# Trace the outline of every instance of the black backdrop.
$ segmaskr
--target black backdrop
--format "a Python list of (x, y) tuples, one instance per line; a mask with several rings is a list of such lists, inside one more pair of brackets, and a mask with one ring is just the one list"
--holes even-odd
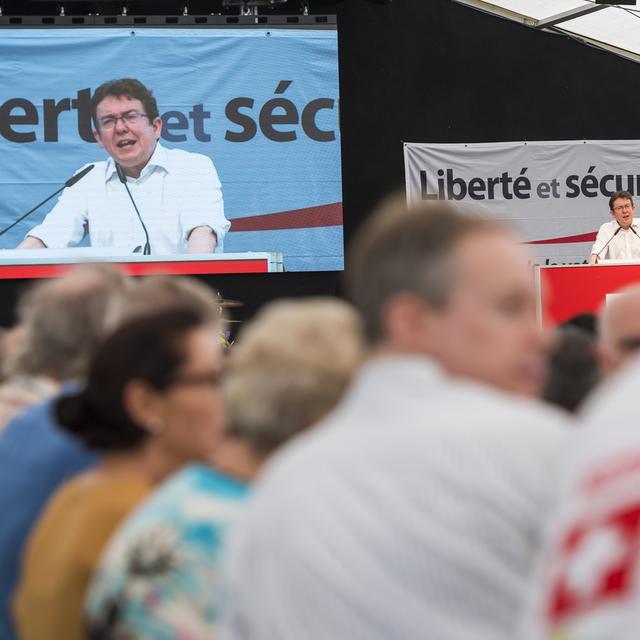
[[(453, 3), (451, 0), (395, 0), (383, 5), (366, 0), (311, 1), (312, 12), (338, 14), (340, 34), (341, 112), (346, 246), (354, 231), (380, 198), (404, 185), (402, 142), (482, 142), (483, 141), (640, 138), (634, 125), (639, 94), (640, 68), (634, 63), (558, 35), (540, 32)], [(233, 314), (237, 319), (247, 319), (265, 302), (283, 296), (340, 294), (340, 276), (334, 272), (206, 277), (226, 298), (240, 299), (246, 306)], [(80, 11), (79, 3), (58, 0), (58, 2), (3, 1), (5, 14), (42, 14), (56, 11), (61, 1), (68, 13)], [(25, 283), (0, 281), (0, 326), (12, 323), (15, 301)], [(136, 13), (175, 14), (180, 4), (177, 0), (129, 3)], [(211, 11), (212, 2), (188, 2), (192, 14)], [(93, 3), (106, 14), (113, 3)]]

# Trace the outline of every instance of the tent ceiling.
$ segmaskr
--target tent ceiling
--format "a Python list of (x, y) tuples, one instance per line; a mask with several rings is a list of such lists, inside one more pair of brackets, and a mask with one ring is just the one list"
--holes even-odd
[(594, 0), (453, 0), (456, 2), (492, 14), (514, 20), (530, 27), (540, 29), (549, 29), (569, 35), (587, 43), (594, 45), (640, 62), (640, 8), (631, 6), (624, 7), (601, 5), (596, 5)]

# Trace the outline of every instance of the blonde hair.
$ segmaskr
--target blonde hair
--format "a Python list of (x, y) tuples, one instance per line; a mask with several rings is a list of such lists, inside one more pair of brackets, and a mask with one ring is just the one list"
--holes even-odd
[(265, 308), (241, 334), (238, 343), (232, 348), (229, 362), (230, 372), (224, 384), (231, 435), (244, 439), (255, 451), (267, 453), (297, 433), (319, 420), (337, 404), (364, 357), (365, 349), (359, 318), (351, 306), (344, 302), (328, 298), (278, 301)]

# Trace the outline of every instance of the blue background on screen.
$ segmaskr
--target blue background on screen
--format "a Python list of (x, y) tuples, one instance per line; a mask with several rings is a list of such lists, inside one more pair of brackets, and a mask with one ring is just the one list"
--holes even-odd
[[(175, 135), (186, 135), (185, 142), (160, 141), (165, 145), (211, 156), (222, 182), (226, 216), (229, 220), (334, 204), (342, 202), (340, 152), (337, 39), (336, 30), (268, 29), (30, 29), (0, 30), (0, 105), (13, 98), (25, 98), (37, 107), (39, 124), (13, 124), (14, 132), (36, 132), (35, 142), (16, 143), (0, 135), (0, 226), (5, 226), (54, 190), (84, 164), (108, 158), (104, 150), (79, 136), (76, 110), (64, 111), (58, 117), (58, 141), (44, 141), (43, 99), (74, 99), (80, 89), (94, 89), (107, 80), (124, 77), (136, 77), (155, 93), (161, 114), (176, 110), (187, 116), (189, 128), (171, 131)], [(274, 251), (283, 252), (286, 270), (339, 270), (343, 268), (343, 233), (334, 213), (332, 226), (227, 233), (224, 245), (226, 252)], [(336, 133), (334, 140), (320, 142), (309, 137), (301, 125), (274, 125), (275, 130), (297, 132), (295, 141), (275, 142), (265, 136), (258, 123), (261, 107), (272, 98), (289, 98), (300, 115), (307, 104), (321, 98), (334, 100), (334, 107), (317, 111), (316, 128)], [(258, 124), (256, 136), (245, 142), (225, 141), (225, 133), (243, 129), (225, 116), (226, 104), (238, 97), (254, 99), (254, 109), (240, 109)], [(40, 222), (52, 206), (52, 202), (0, 239), (0, 248), (15, 248), (28, 230)], [(210, 116), (202, 121), (204, 132), (212, 138), (208, 141), (198, 140), (189, 113), (199, 103)], [(274, 94), (280, 81), (291, 81), (283, 95)], [(24, 114), (21, 109), (13, 109), (12, 116)]]

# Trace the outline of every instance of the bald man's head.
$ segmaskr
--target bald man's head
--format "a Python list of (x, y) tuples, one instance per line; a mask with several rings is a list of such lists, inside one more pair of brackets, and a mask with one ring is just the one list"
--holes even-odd
[(598, 330), (599, 348), (602, 359), (602, 366), (607, 375), (613, 372), (626, 362), (628, 358), (640, 349), (640, 285), (635, 284), (622, 290), (610, 298), (601, 312)]

